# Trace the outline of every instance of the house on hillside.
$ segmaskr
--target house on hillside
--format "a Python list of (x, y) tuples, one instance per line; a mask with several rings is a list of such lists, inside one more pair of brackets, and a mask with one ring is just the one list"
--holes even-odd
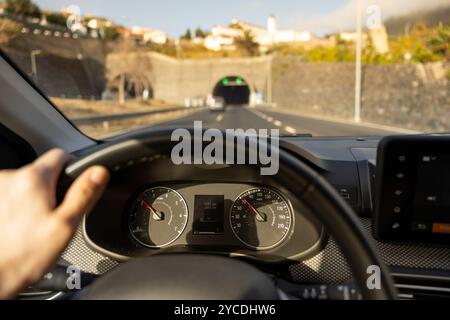
[(204, 44), (208, 49), (217, 51), (234, 49), (234, 43), (236, 39), (243, 36), (244, 32), (249, 32), (253, 36), (255, 41), (259, 44), (261, 50), (265, 51), (272, 46), (277, 44), (296, 43), (304, 43), (309, 41), (313, 38), (310, 33), (306, 31), (284, 30), (278, 29), (277, 24), (277, 20), (274, 15), (269, 16), (265, 27), (242, 21), (236, 20), (232, 20), (228, 27), (216, 25), (211, 29), (211, 34), (206, 37), (204, 41)]
[(137, 40), (143, 43), (149, 43), (164, 44), (168, 41), (168, 37), (166, 33), (162, 31), (148, 28), (133, 26), (130, 31), (130, 35), (136, 39)]

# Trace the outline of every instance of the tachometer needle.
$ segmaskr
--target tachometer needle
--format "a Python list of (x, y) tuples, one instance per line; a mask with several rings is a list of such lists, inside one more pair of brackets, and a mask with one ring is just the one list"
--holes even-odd
[(164, 213), (156, 210), (155, 208), (143, 199), (142, 198), (138, 198), (138, 201), (152, 213), (154, 219), (159, 221), (164, 220)]
[(246, 203), (252, 212), (256, 215), (256, 219), (261, 222), (263, 222), (267, 221), (267, 217), (266, 214), (259, 212), (244, 196), (243, 199), (245, 203)]

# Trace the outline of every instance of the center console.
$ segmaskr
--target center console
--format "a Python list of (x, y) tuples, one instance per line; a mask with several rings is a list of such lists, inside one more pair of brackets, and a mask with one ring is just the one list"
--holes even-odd
[(383, 139), (379, 144), (377, 156), (376, 181), (373, 229), (376, 239), (384, 241), (450, 244), (450, 137), (444, 136), (391, 136)]

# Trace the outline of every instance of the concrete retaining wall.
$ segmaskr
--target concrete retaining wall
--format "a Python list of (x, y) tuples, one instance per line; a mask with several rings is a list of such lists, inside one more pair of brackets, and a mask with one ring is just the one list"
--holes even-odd
[(30, 54), (31, 50), (41, 50), (41, 54), (36, 56), (38, 79), (38, 84), (48, 95), (60, 97), (81, 98), (87, 99), (96, 98), (100, 98), (106, 84), (105, 79), (105, 61), (108, 50), (108, 43), (94, 39), (78, 39), (49, 37), (42, 35), (23, 34), (14, 39), (6, 46), (2, 48), (15, 63), (27, 74), (31, 74), (31, 59)]
[[(364, 121), (424, 131), (450, 131), (450, 82), (448, 78), (449, 66), (440, 62), (431, 64), (367, 65), (363, 67), (363, 78), (361, 116)], [(301, 112), (347, 119), (351, 119), (354, 115), (355, 77), (355, 64), (335, 63), (305, 63), (296, 58), (276, 58), (273, 64), (273, 99), (279, 108), (297, 110)]]

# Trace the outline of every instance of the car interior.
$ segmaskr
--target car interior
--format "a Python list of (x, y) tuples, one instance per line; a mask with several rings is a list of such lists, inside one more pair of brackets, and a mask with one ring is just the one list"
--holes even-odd
[[(52, 271), (53, 277), (45, 278), (20, 294), (17, 299), (49, 300), (90, 299), (258, 299), (273, 300), (450, 299), (450, 175), (449, 156), (450, 137), (444, 134), (326, 137), (294, 135), (280, 137), (278, 173), (269, 176), (259, 175), (261, 164), (174, 164), (171, 158), (173, 128), (145, 128), (99, 140), (92, 139), (80, 131), (6, 56), (0, 57), (0, 169), (20, 168), (51, 148), (62, 148), (74, 156), (59, 180), (58, 193), (61, 197), (72, 181), (87, 168), (96, 164), (104, 165), (111, 173), (111, 180), (104, 194), (91, 213), (83, 219), (73, 239), (63, 253)], [(68, 290), (66, 286), (66, 266), (78, 265), (82, 273), (82, 290)], [(223, 140), (223, 148), (250, 153), (256, 151), (251, 143), (235, 146)], [(376, 271), (380, 286), (375, 289), (368, 284), (372, 269)]]

